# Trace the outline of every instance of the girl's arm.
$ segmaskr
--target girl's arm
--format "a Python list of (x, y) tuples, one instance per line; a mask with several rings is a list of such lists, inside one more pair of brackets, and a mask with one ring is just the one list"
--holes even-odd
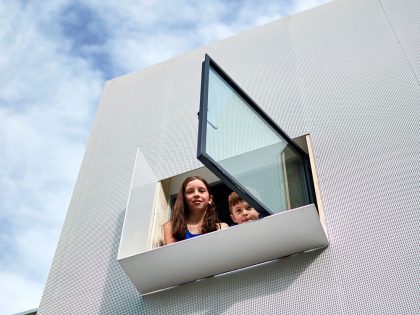
[(173, 237), (172, 232), (172, 221), (168, 221), (163, 225), (164, 237), (164, 241), (165, 245), (177, 242), (177, 240)]

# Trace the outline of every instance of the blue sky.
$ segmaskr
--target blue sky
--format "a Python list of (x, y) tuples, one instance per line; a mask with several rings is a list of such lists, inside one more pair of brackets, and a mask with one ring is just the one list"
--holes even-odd
[(0, 314), (12, 314), (38, 307), (79, 169), (104, 83), (110, 78), (144, 68), (201, 46), (329, 1), (327, 0), (239, 1), (185, 1), (155, 1), (151, 0), (133, 1), (86, 0), (82, 1), (57, 0), (53, 1), (1, 0), (0, 8)]

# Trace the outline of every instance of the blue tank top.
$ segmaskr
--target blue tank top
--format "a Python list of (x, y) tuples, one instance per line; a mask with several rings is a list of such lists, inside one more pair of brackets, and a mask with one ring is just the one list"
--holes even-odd
[(187, 239), (192, 238), (198, 236), (203, 234), (194, 234), (190, 233), (188, 229), (187, 229), (185, 234), (184, 239)]

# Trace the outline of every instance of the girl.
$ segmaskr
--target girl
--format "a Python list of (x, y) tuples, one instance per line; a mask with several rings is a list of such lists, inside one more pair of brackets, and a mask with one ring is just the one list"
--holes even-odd
[(227, 228), (228, 225), (218, 220), (213, 198), (209, 191), (209, 186), (204, 178), (197, 176), (187, 177), (183, 183), (178, 194), (171, 217), (171, 221), (166, 222), (163, 226), (164, 234), (164, 239), (165, 245), (221, 229)]

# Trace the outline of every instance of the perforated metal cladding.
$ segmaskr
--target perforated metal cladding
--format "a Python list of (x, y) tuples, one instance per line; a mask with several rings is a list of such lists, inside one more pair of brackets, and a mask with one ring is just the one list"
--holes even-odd
[[(41, 314), (420, 314), (419, 292), (420, 152), (420, 88), (419, 83), (419, 1), (372, 1), (337, 1), (214, 44), (175, 59), (107, 83), (40, 307)], [(138, 145), (159, 178), (165, 178), (201, 166), (195, 159), (201, 63), (205, 52), (209, 53), (237, 82), (290, 136), (311, 133), (331, 243), (326, 250), (301, 254), (141, 297), (116, 261), (117, 251), (136, 150)], [(251, 240), (242, 240), (237, 246), (253, 246)]]
[(393, 30), (404, 54), (411, 66), (413, 71), (420, 85), (420, 61), (418, 57), (420, 50), (420, 43), (419, 39), (420, 35), (420, 2), (416, 0), (407, 0), (407, 4), (401, 5), (398, 0), (394, 5), (388, 4), (384, 4), (384, 11), (389, 20)]

